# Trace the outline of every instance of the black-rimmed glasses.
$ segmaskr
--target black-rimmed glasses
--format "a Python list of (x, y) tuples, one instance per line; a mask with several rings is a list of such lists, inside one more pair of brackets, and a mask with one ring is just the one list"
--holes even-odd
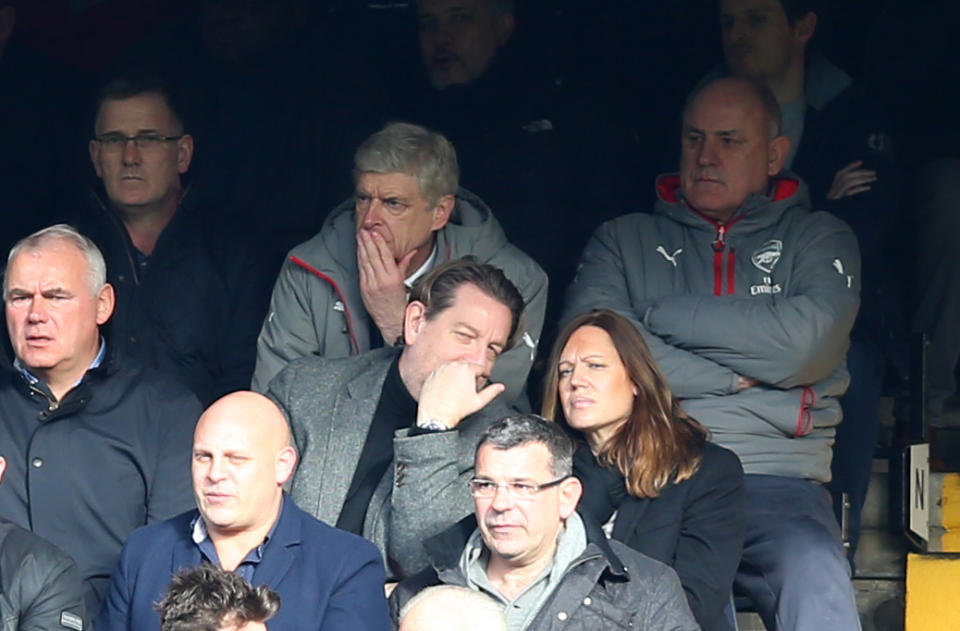
[(185, 134), (170, 136), (150, 133), (140, 134), (133, 136), (126, 136), (124, 133), (110, 133), (97, 135), (94, 139), (106, 150), (120, 150), (126, 147), (127, 143), (132, 141), (138, 149), (145, 150), (157, 149), (168, 142), (176, 141), (184, 137)]

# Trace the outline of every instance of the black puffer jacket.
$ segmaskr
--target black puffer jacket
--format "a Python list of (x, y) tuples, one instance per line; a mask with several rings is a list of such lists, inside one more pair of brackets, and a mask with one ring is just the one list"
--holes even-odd
[(53, 545), (9, 522), (0, 519), (0, 631), (47, 631), (57, 629), (72, 629), (80, 631), (86, 627), (80, 578), (73, 560)]

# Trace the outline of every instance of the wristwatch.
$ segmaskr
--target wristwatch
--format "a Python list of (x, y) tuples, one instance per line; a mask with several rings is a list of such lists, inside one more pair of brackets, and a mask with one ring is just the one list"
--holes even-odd
[(418, 425), (419, 429), (426, 431), (435, 432), (448, 431), (450, 428), (436, 419), (431, 418), (427, 422), (422, 425)]

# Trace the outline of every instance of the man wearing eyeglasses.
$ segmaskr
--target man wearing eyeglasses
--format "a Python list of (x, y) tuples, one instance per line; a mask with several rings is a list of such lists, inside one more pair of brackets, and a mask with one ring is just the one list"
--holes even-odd
[(572, 475), (573, 442), (559, 426), (534, 415), (506, 417), (490, 426), (482, 435), (476, 448), (474, 478), (469, 482), (476, 514), (424, 543), (432, 567), (400, 583), (390, 598), (394, 615), (420, 588), (439, 583), (463, 586), (487, 593), (504, 607), (510, 631), (553, 629), (557, 620), (568, 630), (636, 629), (681, 631), (698, 629), (675, 572), (670, 568), (615, 541), (608, 541), (599, 526), (581, 518), (575, 509), (583, 491), (580, 481)]
[(185, 129), (183, 111), (175, 90), (161, 79), (142, 73), (131, 73), (108, 82), (101, 91), (92, 140), (88, 146), (94, 169), (103, 184), (90, 193), (88, 209), (76, 222), (97, 243), (107, 259), (109, 282), (116, 288), (117, 303), (112, 342), (123, 351), (181, 380), (206, 404), (228, 392), (246, 387), (253, 370), (253, 347), (268, 298), (273, 269), (253, 261), (257, 248), (248, 247), (226, 226), (211, 225), (208, 199), (201, 203), (193, 186), (183, 183), (194, 156), (194, 139)]

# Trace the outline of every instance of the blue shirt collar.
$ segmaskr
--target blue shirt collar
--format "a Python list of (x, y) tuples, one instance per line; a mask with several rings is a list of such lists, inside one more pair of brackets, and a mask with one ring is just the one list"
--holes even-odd
[[(71, 389), (80, 384), (88, 371), (97, 368), (103, 363), (106, 353), (106, 344), (104, 338), (100, 336), (99, 348), (95, 357), (82, 377), (71, 385)], [(42, 381), (31, 373), (23, 363), (18, 358), (14, 358), (13, 366), (22, 374), (29, 384), (34, 385)]]
[[(252, 581), (255, 568), (262, 561), (265, 548), (274, 535), (283, 512), (285, 498), (282, 495), (277, 517), (262, 542), (248, 552), (235, 571), (248, 581)], [(190, 528), (191, 539), (206, 560), (220, 567), (220, 562), (214, 545), (210, 537), (202, 516), (198, 513), (196, 517), (191, 521)]]

